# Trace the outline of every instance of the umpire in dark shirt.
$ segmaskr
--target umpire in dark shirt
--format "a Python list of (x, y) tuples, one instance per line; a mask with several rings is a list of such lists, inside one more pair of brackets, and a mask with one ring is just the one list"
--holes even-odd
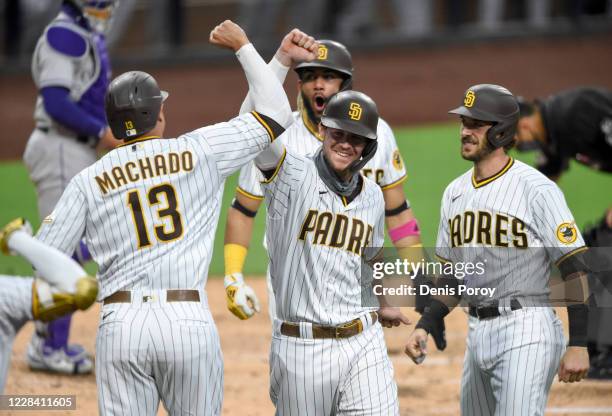
[[(518, 151), (538, 149), (540, 152), (536, 168), (555, 182), (569, 166), (569, 160), (573, 159), (596, 170), (612, 173), (612, 91), (596, 87), (580, 87), (562, 91), (543, 100), (528, 101), (524, 99), (518, 99), (521, 113), (516, 137)], [(591, 355), (591, 369), (588, 377), (595, 378), (612, 379), (612, 282), (612, 276), (608, 274), (589, 279), (597, 304), (604, 307), (590, 308), (589, 319), (589, 351)], [(612, 253), (612, 208), (610, 206), (598, 226), (584, 232), (585, 240), (590, 247), (605, 247), (597, 250), (597, 254)], [(612, 193), (609, 188), (608, 193), (612, 201)], [(606, 282), (606, 287), (602, 286), (602, 282)]]
[(518, 125), (517, 146), (519, 150), (538, 148), (541, 152), (537, 167), (543, 173), (555, 181), (568, 167), (571, 158), (594, 169), (612, 173), (612, 91), (603, 88), (589, 87), (581, 87), (560, 92), (544, 100), (536, 100), (532, 102), (520, 100), (521, 118)]

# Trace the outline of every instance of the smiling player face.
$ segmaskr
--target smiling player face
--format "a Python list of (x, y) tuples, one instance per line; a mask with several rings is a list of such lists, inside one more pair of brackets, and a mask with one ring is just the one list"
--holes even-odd
[(343, 79), (339, 73), (330, 69), (320, 68), (311, 68), (302, 71), (298, 85), (303, 98), (313, 111), (314, 115), (318, 118), (320, 118), (324, 109), (328, 99), (340, 90)]
[(368, 139), (345, 131), (333, 128), (328, 128), (321, 126), (320, 131), (324, 138), (323, 149), (326, 159), (332, 168), (337, 174), (345, 179), (350, 178), (351, 172), (347, 170), (351, 164), (360, 158), (366, 145)]
[(461, 116), (461, 123), (460, 133), (461, 139), (461, 155), (466, 160), (477, 162), (481, 160), (491, 153), (494, 149), (490, 146), (486, 137), (487, 131), (491, 128), (492, 123), (478, 120), (465, 116)]

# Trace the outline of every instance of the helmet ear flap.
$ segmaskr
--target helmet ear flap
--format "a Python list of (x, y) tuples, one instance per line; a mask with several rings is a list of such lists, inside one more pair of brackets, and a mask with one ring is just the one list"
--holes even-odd
[(339, 91), (341, 91), (352, 90), (353, 86), (353, 81), (352, 76), (350, 77), (345, 78), (341, 84)]
[(513, 139), (515, 135), (516, 131), (516, 124), (510, 124), (506, 122), (501, 122), (493, 125), (487, 132), (487, 139), (491, 145), (495, 148), (502, 147), (510, 143)]
[(351, 172), (357, 172), (361, 170), (374, 156), (377, 150), (378, 144), (378, 140), (368, 140), (368, 142), (364, 148), (363, 153), (362, 151), (361, 159), (354, 162), (350, 168)]

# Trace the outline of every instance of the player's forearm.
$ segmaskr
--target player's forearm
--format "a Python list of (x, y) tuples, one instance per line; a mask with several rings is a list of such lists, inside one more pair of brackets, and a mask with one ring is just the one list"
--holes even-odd
[(236, 55), (244, 70), (249, 86), (249, 93), (253, 102), (253, 106), (256, 111), (269, 117), (285, 128), (289, 126), (292, 120), (290, 104), (283, 88), (281, 84), (266, 63), (265, 63), (252, 44), (246, 44), (237, 51)]
[(70, 99), (68, 89), (63, 87), (46, 87), (41, 89), (41, 93), (45, 110), (55, 121), (75, 132), (76, 134), (86, 136), (101, 137), (107, 127), (106, 124), (98, 120), (86, 112)]
[[(268, 66), (282, 85), (284, 83), (287, 74), (289, 70), (289, 66), (283, 65), (275, 56), (268, 64)], [(240, 115), (254, 110), (255, 109), (253, 101), (251, 95), (250, 90), (242, 103), (240, 110)]]
[(254, 222), (254, 218), (248, 217), (233, 207), (229, 209), (225, 232), (225, 237), (224, 244), (237, 244), (247, 248), (249, 248), (251, 239)]
[(51, 286), (56, 287), (60, 290), (72, 293), (75, 289), (75, 284), (78, 279), (88, 275), (79, 264), (63, 253), (56, 249), (42, 243), (26, 233), (22, 231), (16, 231), (10, 237), (8, 244), (10, 249), (19, 254), (28, 260), (44, 280), (48, 282)]
[(242, 273), (252, 235), (254, 221), (254, 217), (250, 217), (245, 215), (236, 208), (231, 207), (228, 212), (228, 216), (226, 225), (224, 245), (224, 254), (225, 274), (228, 275), (236, 273)]
[[(412, 221), (416, 221), (411, 209), (408, 209), (396, 215), (388, 216), (385, 217), (386, 228), (390, 231), (389, 233), (393, 243), (396, 248), (407, 248), (421, 245), (420, 230), (418, 229), (418, 225), (414, 226), (406, 225), (409, 224), (417, 224)], [(403, 226), (407, 228), (406, 230), (402, 230)], [(392, 230), (397, 230), (396, 232), (392, 232)], [(394, 236), (398, 236), (395, 240)]]

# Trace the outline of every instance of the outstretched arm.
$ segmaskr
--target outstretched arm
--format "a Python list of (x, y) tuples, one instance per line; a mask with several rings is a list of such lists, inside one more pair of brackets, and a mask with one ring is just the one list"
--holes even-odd
[[(292, 29), (283, 39), (276, 53), (272, 59), (267, 65), (281, 84), (283, 84), (289, 69), (293, 65), (300, 62), (312, 60), (314, 57), (313, 53), (316, 48), (316, 42), (314, 38), (297, 29)], [(240, 115), (253, 110), (254, 106), (250, 90), (242, 104), (240, 110)]]
[(60, 251), (43, 243), (31, 236), (32, 232), (30, 224), (20, 217), (6, 225), (2, 232), (2, 246), (5, 254), (14, 253), (22, 256), (31, 264), (41, 277), (51, 285), (63, 291), (73, 293), (78, 279), (87, 275), (86, 271), (75, 261)]
[[(282, 86), (250, 42), (242, 28), (230, 20), (226, 20), (215, 28), (210, 35), (210, 42), (216, 45), (233, 50), (242, 66), (246, 76), (253, 102), (254, 110), (266, 116), (285, 128), (291, 124), (291, 110), (288, 99)], [(314, 59), (314, 51), (311, 55)]]
[(86, 273), (78, 263), (60, 251), (43, 243), (32, 237), (31, 226), (24, 220), (19, 218), (6, 225), (0, 232), (0, 249), (6, 254), (19, 254), (28, 260), (36, 270), (39, 277), (33, 284), (32, 309), (34, 320), (50, 321), (78, 309), (84, 310), (91, 306), (96, 299), (98, 288), (97, 281)]

